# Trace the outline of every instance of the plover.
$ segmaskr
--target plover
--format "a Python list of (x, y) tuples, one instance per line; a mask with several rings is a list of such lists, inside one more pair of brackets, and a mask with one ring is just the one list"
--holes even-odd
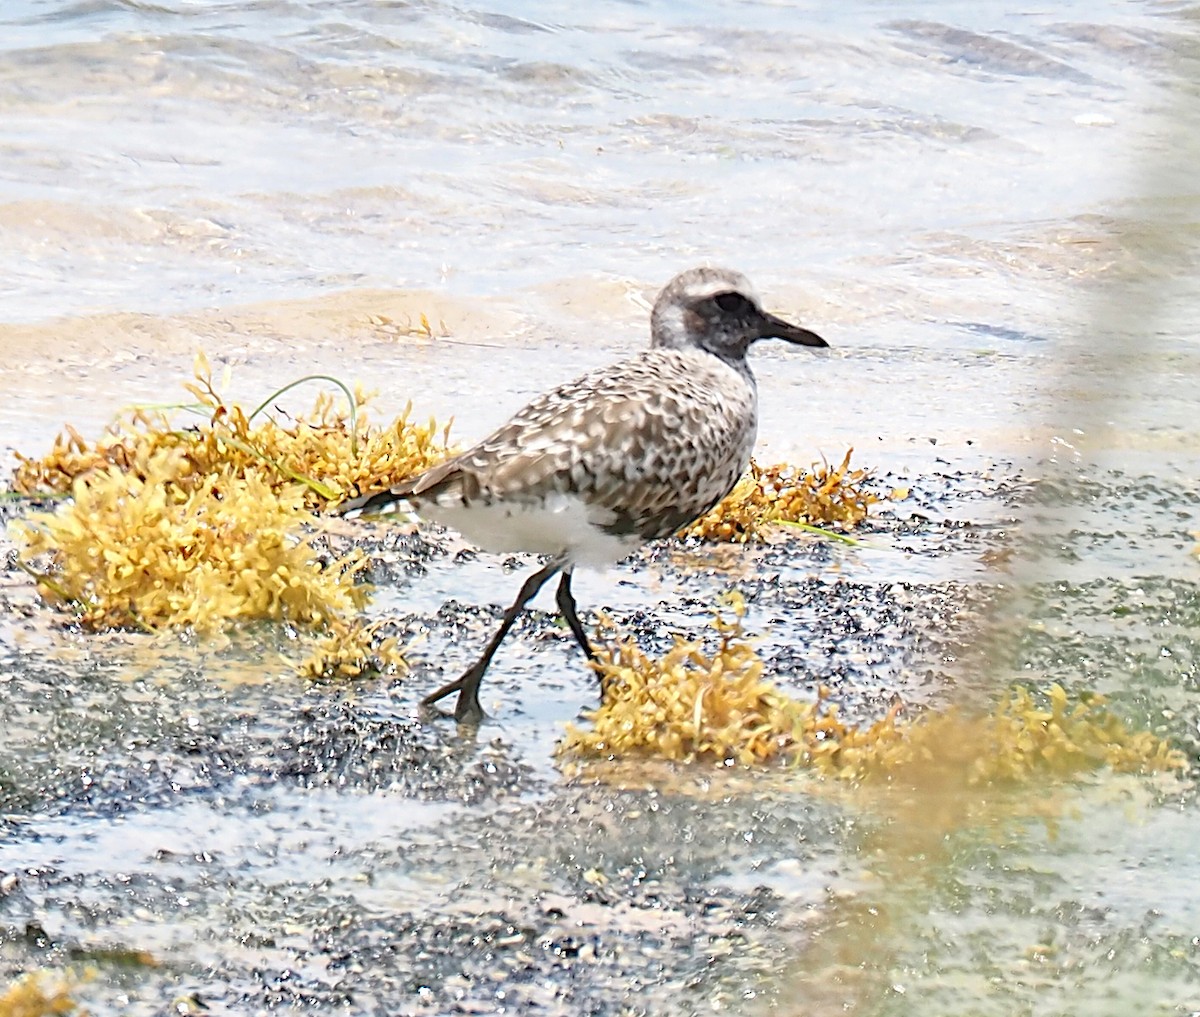
[(609, 366), (593, 370), (534, 399), (503, 426), (465, 452), (394, 487), (347, 501), (337, 511), (347, 517), (388, 510), (405, 500), (421, 515), (456, 529), (480, 548), (494, 552), (528, 552), (548, 556), (548, 562), (527, 578), (481, 657), (460, 677), (424, 697), (427, 706), (457, 692), (456, 719), (477, 724), (483, 717), (478, 695), (484, 673), (521, 610), (550, 578), (561, 572), (556, 603), (588, 660), (595, 656), (576, 611), (570, 582), (576, 565), (605, 566), (623, 558), (646, 541), (668, 537), (706, 513), (731, 491), (748, 466), (757, 431), (757, 385), (746, 359), (750, 345), (768, 336), (811, 347), (828, 346), (819, 335), (764, 312), (748, 280), (737, 271), (695, 267), (676, 276), (660, 293), (651, 312), (651, 348)]

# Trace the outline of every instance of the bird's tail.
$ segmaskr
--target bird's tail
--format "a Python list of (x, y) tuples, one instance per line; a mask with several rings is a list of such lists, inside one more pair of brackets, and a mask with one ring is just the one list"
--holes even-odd
[(336, 506), (332, 511), (337, 515), (347, 519), (353, 519), (368, 515), (377, 515), (392, 512), (405, 500), (406, 495), (395, 493), (397, 489), (390, 489), (352, 498)]
[(348, 519), (352, 519), (367, 515), (377, 515), (395, 511), (400, 504), (408, 499), (435, 500), (440, 496), (453, 492), (456, 497), (461, 493), (464, 478), (458, 460), (450, 459), (414, 477), (409, 478), (388, 489), (363, 495), (347, 500), (334, 508), (334, 513)]

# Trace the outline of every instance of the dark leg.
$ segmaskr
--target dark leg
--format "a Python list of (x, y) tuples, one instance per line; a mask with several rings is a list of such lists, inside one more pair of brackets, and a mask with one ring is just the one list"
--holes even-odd
[(573, 566), (567, 568), (563, 571), (557, 591), (557, 604), (577, 642), (590, 662), (595, 660), (595, 654), (576, 612), (576, 603), (570, 588), (573, 571)]
[(477, 725), (484, 715), (478, 699), (478, 692), (483, 677), (495, 653), (515, 621), (518, 614), (536, 594), (548, 579), (564, 566), (563, 558), (555, 558), (525, 581), (515, 601), (505, 613), (500, 627), (487, 646), (481, 658), (458, 679), (443, 686), (423, 699), (421, 705), (428, 706), (457, 691), (459, 695), (454, 714), (456, 720)]

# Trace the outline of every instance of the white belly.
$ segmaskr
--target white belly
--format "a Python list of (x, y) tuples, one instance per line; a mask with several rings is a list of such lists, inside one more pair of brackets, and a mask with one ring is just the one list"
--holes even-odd
[(432, 519), (456, 530), (481, 549), (495, 553), (523, 552), (552, 555), (566, 554), (572, 563), (602, 567), (623, 559), (640, 545), (641, 541), (636, 535), (618, 536), (607, 533), (596, 525), (597, 511), (575, 496), (555, 493), (541, 503), (527, 505), (513, 502), (474, 503), (468, 508), (458, 504), (445, 505), (420, 501), (414, 506), (421, 517)]

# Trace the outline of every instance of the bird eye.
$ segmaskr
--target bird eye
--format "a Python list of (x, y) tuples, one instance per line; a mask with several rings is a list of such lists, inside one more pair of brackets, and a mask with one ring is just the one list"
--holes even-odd
[(741, 294), (736, 292), (728, 292), (719, 294), (714, 297), (714, 302), (721, 311), (731, 314), (742, 313), (747, 310), (749, 301)]

